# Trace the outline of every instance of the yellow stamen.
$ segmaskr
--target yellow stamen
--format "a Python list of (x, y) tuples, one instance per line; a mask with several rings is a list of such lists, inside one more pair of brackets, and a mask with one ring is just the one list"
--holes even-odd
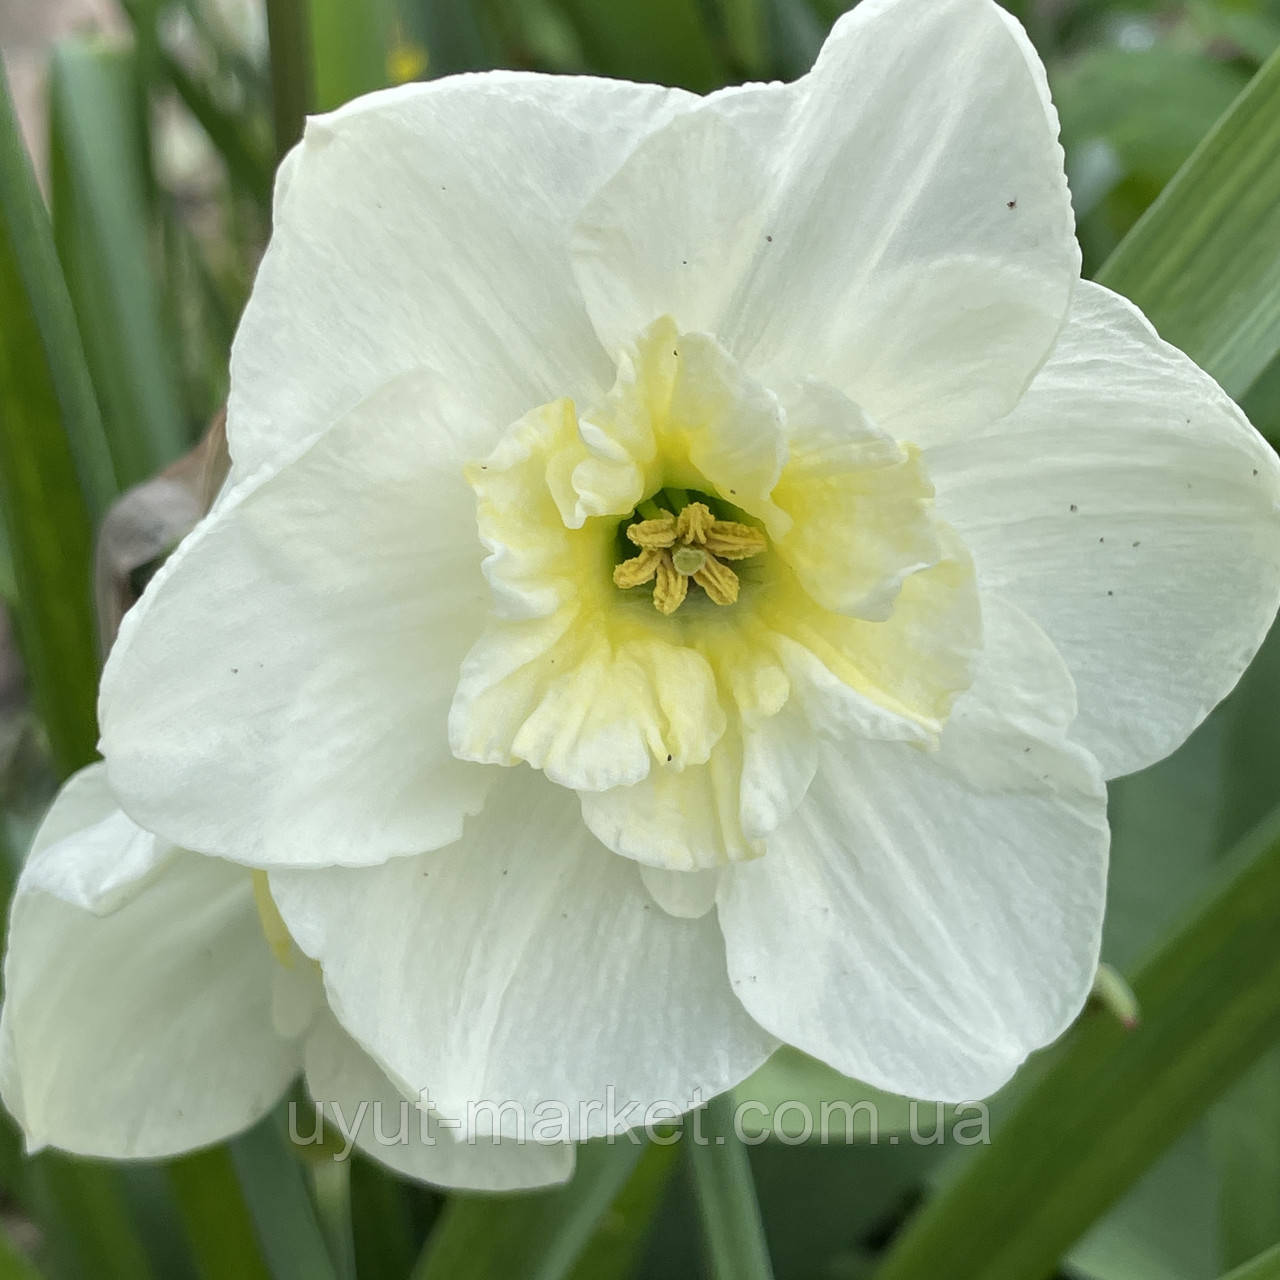
[(713, 557), (708, 556), (705, 565), (694, 575), (694, 579), (714, 603), (721, 606), (733, 604), (738, 599), (740, 583), (736, 573), (726, 565)]
[(613, 581), (619, 588), (628, 588), (644, 584), (654, 578), (663, 555), (659, 549), (646, 548), (638, 555), (617, 565), (613, 571)]
[(704, 545), (711, 554), (721, 559), (742, 559), (751, 557), (764, 551), (766, 542), (763, 532), (751, 526), (735, 522), (716, 521), (707, 535)]
[(670, 554), (663, 552), (656, 573), (656, 582), (653, 597), (656, 608), (665, 615), (672, 615), (687, 597), (689, 578), (675, 568)]
[(666, 514), (629, 525), (625, 536), (641, 549), (639, 554), (615, 566), (612, 581), (621, 588), (631, 588), (656, 578), (652, 601), (662, 614), (672, 615), (687, 597), (690, 578), (699, 585), (712, 602), (723, 607), (732, 604), (739, 598), (740, 584), (737, 574), (722, 561), (746, 559), (765, 551), (767, 543), (763, 531), (743, 523), (718, 520), (703, 502), (688, 503), (676, 516)]
[(680, 512), (676, 522), (676, 534), (687, 544), (701, 544), (705, 542), (708, 533), (717, 523), (710, 509), (703, 503), (691, 503)]
[(270, 892), (267, 872), (257, 869), (252, 871), (253, 891), (263, 933), (272, 952), (279, 963), (286, 968), (292, 968), (294, 961), (294, 950), (292, 938)]
[(667, 548), (673, 546), (677, 539), (676, 519), (669, 515), (661, 518), (646, 520), (630, 526), (626, 530), (627, 538), (637, 545), (646, 548)]

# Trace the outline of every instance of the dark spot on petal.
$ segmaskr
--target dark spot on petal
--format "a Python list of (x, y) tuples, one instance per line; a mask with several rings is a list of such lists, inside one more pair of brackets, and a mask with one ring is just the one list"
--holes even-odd
[(1108, 590), (1106, 594), (1109, 598), (1110, 597), (1114, 596), (1114, 591), (1112, 590)]
[[(668, 753), (666, 757), (667, 762), (671, 762), (673, 759), (672, 753)], [(714, 529), (713, 532), (714, 534)]]
[(1141, 544), (1141, 540), (1135, 540), (1132, 544), (1132, 548), (1138, 548)]
[(1105, 537), (1101, 536), (1100, 536), (1098, 540), (1100, 544), (1105, 542)]
[(773, 238), (771, 234), (765, 237), (767, 242), (772, 243)]
[(1006, 203), (1007, 208), (1012, 209), (1016, 208), (1017, 204), (1016, 198), (1008, 201)]
[(1079, 510), (1077, 504), (1073, 503), (1069, 505), (1069, 510), (1071, 513), (1075, 513)]

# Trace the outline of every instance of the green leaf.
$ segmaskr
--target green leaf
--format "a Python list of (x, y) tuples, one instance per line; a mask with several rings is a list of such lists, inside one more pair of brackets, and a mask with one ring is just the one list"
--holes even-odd
[(110, 1167), (45, 1150), (28, 1162), (26, 1201), (34, 1210), (34, 1217), (46, 1227), (50, 1274), (71, 1280), (90, 1276), (95, 1280), (149, 1280), (154, 1274), (145, 1249), (134, 1228), (122, 1178)]
[(723, 84), (727, 73), (703, 16), (702, 0), (654, 0), (642, 5), (629, 0), (562, 0), (562, 7), (573, 24), (591, 68), (599, 74), (619, 78), (667, 84), (705, 93)]
[(892, 1134), (908, 1134), (914, 1124), (919, 1131), (929, 1133), (952, 1113), (949, 1107), (936, 1112), (933, 1104), (914, 1102), (902, 1096), (887, 1094), (850, 1078), (786, 1045), (773, 1054), (765, 1064), (732, 1091), (743, 1137), (753, 1141), (765, 1137), (779, 1137), (784, 1141), (875, 1143)]
[(766, 0), (770, 44), (774, 54), (776, 75), (786, 79), (795, 79), (810, 70), (826, 34), (826, 29), (806, 0)]
[(354, 1154), (351, 1158), (351, 1198), (356, 1271), (361, 1280), (402, 1280), (409, 1272), (417, 1252), (415, 1232), (409, 1209), (409, 1195), (419, 1202), (422, 1198), (421, 1188), (409, 1186), (373, 1160)]
[(773, 1274), (747, 1149), (734, 1131), (732, 1095), (724, 1095), (703, 1107), (701, 1133), (686, 1131), (683, 1137), (696, 1193), (710, 1274), (716, 1280), (770, 1280)]
[(1280, 1244), (1279, 1244), (1234, 1270), (1221, 1280), (1280, 1280)]
[(1204, 1125), (1196, 1125), (1151, 1167), (1129, 1194), (1074, 1247), (1066, 1261), (1071, 1274), (1094, 1280), (1214, 1280), (1221, 1268), (1216, 1199), (1218, 1186)]
[(269, 1280), (270, 1275), (260, 1254), (252, 1218), (248, 1212), (229, 1151), (224, 1145), (176, 1159), (167, 1167), (174, 1190), (180, 1217), (190, 1242), (202, 1280)]
[(230, 1143), (231, 1158), (268, 1267), (275, 1280), (339, 1280), (307, 1184), (305, 1170), (289, 1144), (275, 1116), (269, 1116)]
[(1272, 1048), (1209, 1114), (1209, 1131), (1220, 1188), (1217, 1204), (1225, 1265), (1233, 1265), (1248, 1259), (1280, 1238), (1280, 1052)]
[(270, 203), (273, 179), (273, 168), (257, 134), (247, 125), (243, 116), (224, 109), (209, 92), (173, 55), (161, 49), (160, 63), (166, 78), (222, 157), (231, 180), (265, 209)]
[(477, 6), (469, 0), (419, 0), (422, 30), (425, 37), (429, 74), (434, 77), (468, 71), (488, 69), (502, 64), (503, 56), (483, 6)]
[(1049, 1274), (1064, 1251), (1212, 1101), (1280, 1036), (1280, 933), (1273, 924), (1280, 912), (1280, 815), (1280, 810), (1244, 841), (1230, 861), (1240, 868), (1191, 921), (1170, 937), (1132, 982), (1143, 1012), (1142, 1025), (1128, 1033), (1113, 1017), (1095, 1010), (1086, 1012), (1062, 1043), (1052, 1063), (960, 1178), (933, 1199), (903, 1233), (880, 1273), (881, 1280), (926, 1280), (944, 1274), (951, 1280), (1035, 1280)]
[(356, 1262), (352, 1219), (350, 1161), (324, 1158), (310, 1162), (311, 1182), (319, 1221), (340, 1280), (356, 1280)]
[(1163, 335), (1211, 370), (1230, 394), (1241, 397), (1280, 352), (1280, 167), (1274, 161), (1280, 142), (1280, 52), (1265, 65), (1117, 249), (1097, 277), (1100, 282), (1136, 300)]
[(79, 321), (120, 487), (141, 482), (185, 451), (189, 441), (178, 389), (176, 355), (165, 332), (149, 234), (151, 219), (144, 105), (134, 52), (87, 39), (73, 39), (56, 45), (50, 67), (50, 140), (55, 238)]
[(19, 1250), (6, 1231), (0, 1230), (0, 1280), (41, 1280), (42, 1274), (32, 1261)]
[(626, 1280), (634, 1274), (643, 1247), (651, 1230), (655, 1214), (676, 1164), (677, 1150), (675, 1145), (651, 1142), (644, 1150), (631, 1175), (600, 1222), (587, 1247), (570, 1273), (569, 1280)]
[(558, 1280), (571, 1274), (606, 1214), (636, 1169), (646, 1146), (623, 1137), (613, 1143), (597, 1140), (578, 1147), (575, 1176), (561, 1188), (510, 1196), (455, 1195), (450, 1199), (412, 1275), (412, 1280), (506, 1280), (517, 1275), (523, 1280)]
[(730, 53), (729, 60), (733, 65), (736, 78), (764, 78), (770, 66), (768, 16), (765, 7), (774, 0), (714, 0), (717, 17)]
[(0, 314), (4, 317), (0, 340), (0, 517), (4, 522), (17, 593), (16, 615), (32, 694), (44, 724), (59, 772), (65, 775), (94, 757), (96, 742), (95, 708), (97, 661), (90, 601), (90, 505), (103, 510), (114, 485), (76, 325), (54, 250), (49, 226), (18, 131), (3, 74), (0, 70)]
[(387, 62), (391, 47), (393, 12), (390, 0), (365, 0), (360, 5), (347, 0), (309, 0), (309, 20), (316, 110), (329, 110), (357, 96), (385, 86), (389, 81)]

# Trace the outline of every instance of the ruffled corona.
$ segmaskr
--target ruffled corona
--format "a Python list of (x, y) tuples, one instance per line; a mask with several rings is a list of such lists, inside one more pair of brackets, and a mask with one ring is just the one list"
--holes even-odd
[[(488, 458), (468, 468), (497, 616), (466, 659), (450, 719), (452, 749), (463, 759), (510, 765), (523, 760), (583, 794), (589, 826), (615, 851), (653, 865), (688, 871), (760, 853), (762, 840), (800, 801), (811, 777), (809, 735), (787, 716), (818, 695), (864, 721), (872, 737), (934, 742), (955, 696), (968, 685), (981, 634), (977, 595), (968, 558), (937, 517), (918, 453), (876, 429), (855, 404), (829, 387), (805, 381), (773, 391), (749, 377), (711, 337), (684, 333), (664, 316), (623, 353), (612, 392), (581, 415), (568, 399), (545, 404), (520, 420)], [(711, 813), (704, 840), (681, 839), (654, 817), (668, 811)], [(761, 813), (756, 772), (790, 780)]]

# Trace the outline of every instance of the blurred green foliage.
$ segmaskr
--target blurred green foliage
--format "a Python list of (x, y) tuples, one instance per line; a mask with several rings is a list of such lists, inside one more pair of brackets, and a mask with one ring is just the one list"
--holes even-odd
[[(389, 83), (492, 67), (589, 72), (708, 90), (727, 83), (802, 75), (844, 3), (835, 0), (368, 0), (118, 0), (129, 38), (70, 37), (50, 52), (47, 214), (9, 121), (0, 110), (0, 506), (0, 590), (21, 645), (29, 700), (0, 690), (0, 854), (8, 873), (54, 780), (92, 752), (94, 643), (87, 594), (90, 531), (116, 493), (176, 459), (198, 438), (225, 398), (228, 347), (269, 228), (272, 160), (298, 138), (304, 115)], [(1003, 1240), (1025, 1280), (1067, 1247), (1060, 1271), (1083, 1280), (1210, 1280), (1234, 1266), (1245, 1276), (1280, 1276), (1272, 1246), (1280, 1239), (1280, 1049), (1204, 1057), (1218, 1023), (1202, 1002), (1194, 1026), (1179, 1022), (1178, 943), (1201, 947), (1187, 998), (1207, 999), (1195, 977), (1220, 983), (1224, 1019), (1276, 963), (1263, 930), (1247, 933), (1253, 950), (1237, 956), (1234, 930), (1208, 942), (1229, 870), (1256, 887), (1275, 853), (1237, 842), (1280, 801), (1280, 641), (1271, 641), (1237, 692), (1171, 760), (1113, 786), (1114, 861), (1104, 956), (1124, 973), (1145, 973), (1156, 1020), (1187, 1053), (1167, 1070), (1212, 1067), (1186, 1100), (1170, 1087), (1160, 1056), (1094, 1014), (993, 1101), (997, 1144), (978, 1154), (909, 1142), (822, 1146), (764, 1132), (749, 1155), (775, 1274), (783, 1280), (873, 1276), (896, 1239), (898, 1276), (945, 1277), (948, 1235), (932, 1254), (929, 1234), (948, 1213)], [(297, 1161), (270, 1120), (229, 1146), (166, 1164), (119, 1170), (49, 1155), (24, 1159), (11, 1124), (0, 1122), (0, 1276), (314, 1277), (537, 1276), (599, 1280), (700, 1274), (699, 1203), (722, 1271), (736, 1254), (724, 1234), (743, 1197), (707, 1194), (708, 1176), (664, 1150), (588, 1152), (571, 1187), (536, 1197), (445, 1198), (402, 1182), (361, 1158), (335, 1172)], [(1143, 304), (1159, 327), (1223, 380), (1273, 441), (1280, 438), (1280, 72), (1256, 77), (1280, 44), (1280, 0), (1013, 0), (1047, 65), (1060, 117), (1086, 269)], [(780, 1055), (743, 1093), (766, 1098), (867, 1098), (869, 1091), (795, 1055)], [(1052, 1152), (1035, 1107), (1064, 1107), (1080, 1080), (1099, 1092), (1098, 1112), (1081, 1111)], [(1125, 1093), (1110, 1090), (1104, 1049), (1131, 1066)], [(904, 1133), (905, 1102), (881, 1099), (886, 1132)], [(1157, 1096), (1178, 1097), (1176, 1117), (1144, 1109)], [(1054, 1176), (1071, 1204), (1043, 1201)], [(931, 1196), (933, 1218), (912, 1215)]]

